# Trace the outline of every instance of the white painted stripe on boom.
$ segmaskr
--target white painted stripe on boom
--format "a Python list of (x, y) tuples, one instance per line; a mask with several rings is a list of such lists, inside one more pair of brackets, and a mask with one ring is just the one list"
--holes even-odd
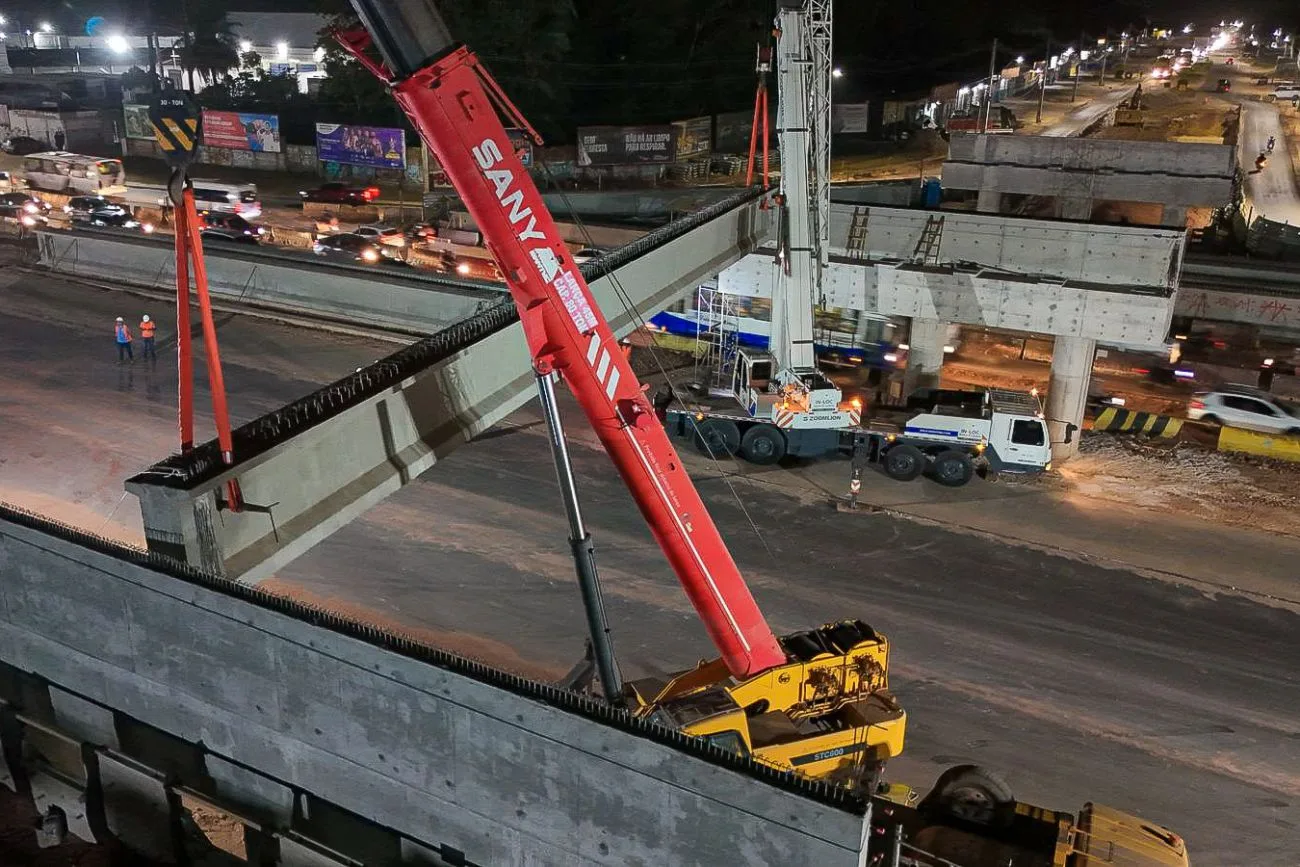
[(753, 653), (751, 648), (725, 600), (721, 594), (713, 578), (680, 518), (670, 505), (671, 501), (656, 475), (651, 468), (643, 451), (636, 439), (631, 435), (630, 428), (625, 428), (626, 435), (659, 493), (661, 500), (672, 516), (673, 520), (699, 568), (703, 573), (717, 603), (724, 613), (735, 635), (747, 653)]
[(609, 379), (606, 388), (607, 397), (611, 400), (613, 400), (616, 387), (619, 381), (620, 375), (618, 368), (615, 365), (610, 371)]
[(609, 367), (610, 359), (610, 355), (607, 349), (601, 351), (599, 363), (596, 371), (598, 380), (604, 382)]
[(587, 355), (588, 364), (594, 364), (599, 347), (600, 341), (599, 334), (593, 333), (590, 340)]

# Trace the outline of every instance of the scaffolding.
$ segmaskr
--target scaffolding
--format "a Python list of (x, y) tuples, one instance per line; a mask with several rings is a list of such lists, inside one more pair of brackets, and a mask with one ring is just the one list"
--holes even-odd
[(739, 341), (739, 320), (735, 297), (719, 290), (715, 282), (698, 286), (695, 309), (697, 344), (695, 359), (695, 380), (707, 386), (711, 395), (733, 394), (733, 384)]

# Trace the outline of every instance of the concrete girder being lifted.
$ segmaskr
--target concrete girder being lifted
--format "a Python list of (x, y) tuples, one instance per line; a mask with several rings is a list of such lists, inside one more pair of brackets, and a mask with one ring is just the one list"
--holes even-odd
[[(187, 456), (175, 456), (126, 481), (127, 490), (139, 497), (149, 549), (230, 578), (254, 583), (268, 576), (426, 470), (463, 443), (484, 432), (534, 396), (534, 381), (524, 336), (508, 296), (502, 303), (236, 431), (233, 468), (223, 468), (211, 442)], [(617, 335), (625, 334), (756, 247), (770, 233), (770, 211), (759, 208), (758, 194), (748, 191), (654, 232), (584, 269), (596, 299)], [(249, 510), (231, 513), (219, 499), (225, 480), (237, 477)]]

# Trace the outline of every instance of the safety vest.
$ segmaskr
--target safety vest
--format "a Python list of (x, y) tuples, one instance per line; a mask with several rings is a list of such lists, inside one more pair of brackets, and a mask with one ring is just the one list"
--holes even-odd
[(151, 339), (155, 336), (156, 323), (152, 321), (146, 322), (142, 321), (139, 326), (142, 338), (147, 339)]
[(130, 343), (132, 340), (131, 334), (127, 326), (123, 323), (119, 324), (115, 324), (115, 332), (116, 342), (122, 344)]

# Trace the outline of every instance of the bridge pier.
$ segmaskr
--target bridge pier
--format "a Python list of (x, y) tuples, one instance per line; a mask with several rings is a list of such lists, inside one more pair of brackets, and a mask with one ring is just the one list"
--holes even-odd
[(1082, 426), (1096, 345), (1095, 339), (1060, 335), (1055, 338), (1047, 400), (1046, 413), (1053, 460), (1059, 462), (1067, 460), (1078, 453), (1080, 435), (1078, 429), (1069, 443), (1064, 442), (1067, 425), (1074, 425), (1080, 430)]
[(944, 347), (947, 336), (947, 325), (939, 320), (913, 317), (911, 321), (907, 364), (905, 369), (903, 391), (905, 396), (920, 388), (935, 388), (939, 386), (942, 365), (944, 360)]

